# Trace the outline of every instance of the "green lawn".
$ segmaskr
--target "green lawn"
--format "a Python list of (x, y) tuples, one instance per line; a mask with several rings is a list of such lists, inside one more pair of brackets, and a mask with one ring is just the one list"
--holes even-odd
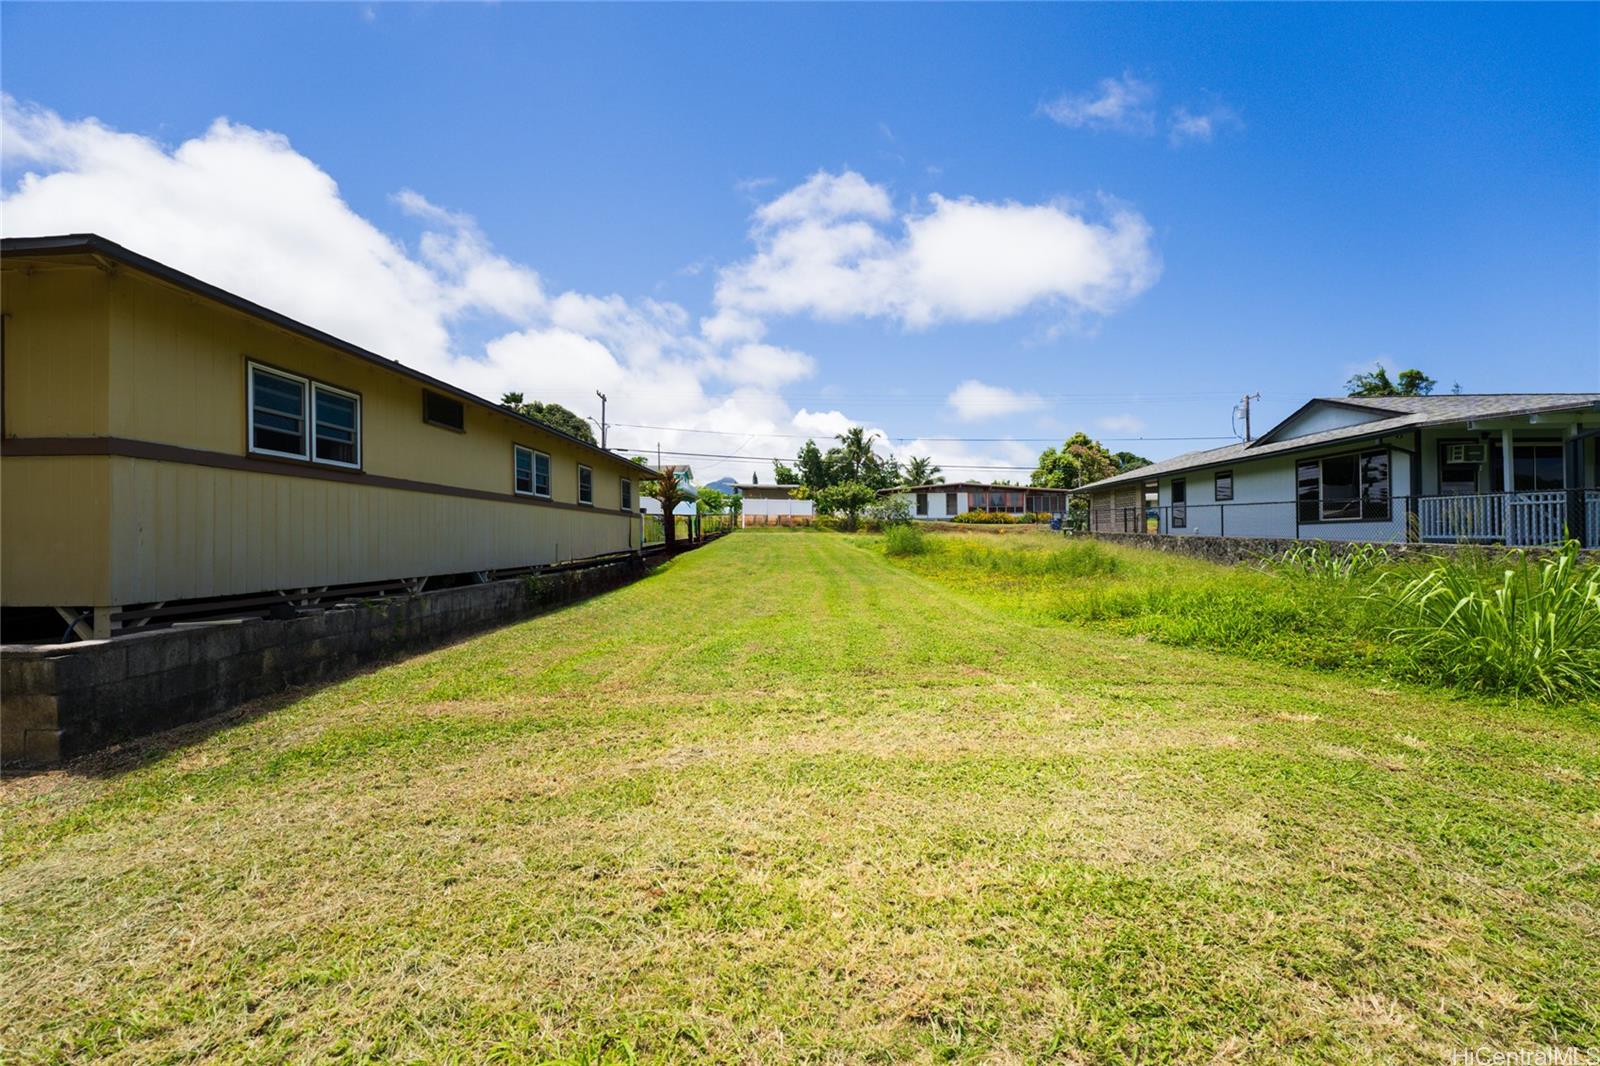
[(787, 1061), (1434, 1061), (1454, 1048), (1600, 1044), (1600, 728), (1579, 709), (1462, 699), (1047, 620), (885, 559), (871, 539), (787, 532), (723, 538), (629, 589), (308, 694), (209, 734), (166, 740), (144, 764), (100, 762), (5, 782), (0, 1042), (5, 1060)]

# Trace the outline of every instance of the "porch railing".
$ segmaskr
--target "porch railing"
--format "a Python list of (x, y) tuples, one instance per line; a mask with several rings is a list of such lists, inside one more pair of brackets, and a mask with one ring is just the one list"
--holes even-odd
[(1506, 523), (1506, 509), (1502, 494), (1422, 497), (1418, 499), (1418, 530), (1420, 538), (1425, 541), (1501, 542), (1505, 539)]
[(1422, 541), (1500, 543), (1515, 546), (1536, 546), (1560, 543), (1569, 536), (1581, 537), (1585, 547), (1600, 547), (1600, 490), (1553, 490), (1418, 498), (1418, 534)]

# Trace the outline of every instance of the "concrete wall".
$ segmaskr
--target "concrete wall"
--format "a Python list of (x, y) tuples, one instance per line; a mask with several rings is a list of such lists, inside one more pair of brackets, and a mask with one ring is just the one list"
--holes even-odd
[(281, 621), (268, 619), (190, 626), (67, 645), (7, 645), (0, 649), (0, 762), (46, 764), (119, 741), (205, 718), (244, 702), (298, 685), (326, 681), (398, 653), (419, 649), (533, 614), (545, 608), (624, 584), (645, 572), (642, 559), (631, 557), (580, 568), (383, 600), (368, 606), (330, 610)]
[[(1309, 537), (1300, 540), (1281, 538), (1195, 536), (1177, 537), (1155, 534), (1095, 532), (1089, 535), (1106, 542), (1183, 555), (1223, 564), (1252, 563), (1318, 539)], [(1382, 547), (1393, 557), (1418, 556), (1446, 556), (1463, 550), (1490, 552), (1521, 551), (1533, 556), (1554, 550), (1546, 548), (1508, 549), (1494, 545), (1477, 545), (1464, 547), (1452, 544), (1382, 543)], [(1365, 542), (1338, 539), (1323, 541), (1336, 556), (1365, 546)], [(1600, 551), (1584, 551), (1585, 558), (1600, 558)]]

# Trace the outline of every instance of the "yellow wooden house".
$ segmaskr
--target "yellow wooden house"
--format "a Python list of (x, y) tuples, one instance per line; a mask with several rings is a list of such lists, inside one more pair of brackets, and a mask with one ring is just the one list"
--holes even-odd
[(317, 330), (94, 235), (5, 239), (0, 246), (1, 376), (0, 603), (9, 615), (42, 609), (64, 615), (81, 636), (108, 637), (131, 620), (272, 600), (286, 594), (488, 574), (637, 551), (642, 546), (637, 488), (653, 471), (377, 354)]

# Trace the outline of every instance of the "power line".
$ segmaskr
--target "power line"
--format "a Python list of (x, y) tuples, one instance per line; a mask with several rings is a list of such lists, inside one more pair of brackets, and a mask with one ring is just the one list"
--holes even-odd
[[(792, 462), (792, 457), (693, 452), (668, 449), (659, 449), (660, 454), (686, 458), (788, 463)], [(1036, 465), (998, 465), (942, 463), (941, 466), (960, 469), (1017, 471), (1035, 469)], [(656, 449), (619, 448), (614, 451), (642, 454)]]
[[(760, 431), (734, 431), (612, 422), (608, 425), (652, 430), (727, 436), (780, 438), (789, 439), (815, 439), (827, 435), (820, 433), (808, 433), (802, 434)], [(932, 437), (910, 434), (889, 438), (900, 443), (916, 441), (947, 443), (1051, 443), (1064, 440), (1065, 436), (1035, 437)], [(1236, 440), (1236, 436), (1222, 435), (1194, 435), (1190, 436), (1152, 436), (1096, 437), (1101, 441), (1130, 442)]]

